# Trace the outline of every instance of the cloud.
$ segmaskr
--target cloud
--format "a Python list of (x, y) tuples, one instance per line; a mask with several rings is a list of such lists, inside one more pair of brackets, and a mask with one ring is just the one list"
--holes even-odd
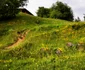
[(83, 15), (85, 11), (84, 6), (85, 8), (85, 0), (59, 0), (61, 1), (68, 4), (72, 9), (74, 13), (75, 18), (80, 17), (81, 19), (82, 20), (83, 20), (83, 16), (85, 15)]
[(30, 0), (27, 7), (26, 8), (30, 11), (31, 11), (35, 16), (38, 9), (38, 7), (43, 6), (48, 8), (52, 6), (52, 4), (56, 2), (58, 0)]
[(52, 6), (52, 4), (58, 1), (62, 1), (63, 2), (68, 4), (66, 5), (68, 5), (72, 8), (75, 18), (78, 17), (80, 17), (83, 21), (83, 15), (85, 12), (85, 8), (84, 10), (85, 4), (85, 0), (30, 0), (27, 7), (26, 8), (30, 11), (31, 11), (35, 16), (38, 9), (38, 7), (43, 6), (48, 8)]

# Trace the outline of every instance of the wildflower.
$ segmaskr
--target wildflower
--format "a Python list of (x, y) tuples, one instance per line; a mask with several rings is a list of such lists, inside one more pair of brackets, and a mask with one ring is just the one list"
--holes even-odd
[(58, 48), (58, 50), (62, 51), (63, 49), (62, 48)]
[(81, 38), (80, 37), (79, 43), (84, 43), (85, 39), (85, 37)]
[(3, 45), (1, 44), (0, 44), (1, 47)]
[(42, 48), (46, 51), (50, 48), (47, 47)]
[(7, 63), (5, 66), (7, 67)]
[(64, 56), (65, 59), (68, 59), (70, 57), (68, 56)]
[(57, 33), (59, 30), (56, 30)]
[(9, 62), (12, 62), (12, 59), (10, 59)]
[(42, 47), (45, 47), (44, 43), (43, 45), (42, 43)]
[(59, 57), (60, 56), (62, 52), (62, 48), (58, 48), (56, 51), (56, 53)]

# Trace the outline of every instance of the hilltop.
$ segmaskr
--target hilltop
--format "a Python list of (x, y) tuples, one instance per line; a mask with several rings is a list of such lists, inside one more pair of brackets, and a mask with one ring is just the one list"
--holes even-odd
[(85, 33), (85, 23), (83, 22), (70, 22), (58, 19), (44, 18), (36, 17), (29, 15), (21, 13), (19, 14), (18, 14), (16, 18), (9, 21), (0, 21), (0, 70), (57, 70), (55, 69), (62, 70), (84, 70), (85, 68)]

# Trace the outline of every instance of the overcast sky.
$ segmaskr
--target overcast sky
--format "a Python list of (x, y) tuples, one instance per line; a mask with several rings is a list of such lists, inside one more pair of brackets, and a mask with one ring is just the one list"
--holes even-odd
[(52, 4), (58, 1), (63, 1), (61, 2), (67, 3), (67, 5), (71, 7), (73, 11), (75, 18), (78, 17), (80, 17), (81, 20), (83, 20), (83, 16), (85, 16), (82, 14), (85, 14), (85, 0), (29, 0), (28, 6), (26, 8), (35, 15), (36, 15), (36, 11), (39, 9), (37, 8), (43, 6), (47, 8), (48, 8), (52, 6)]

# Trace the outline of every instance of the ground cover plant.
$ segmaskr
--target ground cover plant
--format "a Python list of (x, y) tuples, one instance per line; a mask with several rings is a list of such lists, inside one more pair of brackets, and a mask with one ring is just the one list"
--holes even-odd
[(25, 14), (19, 13), (16, 18), (11, 20), (12, 21), (0, 21), (0, 70), (84, 70), (85, 68), (85, 31), (85, 23), (83, 22), (77, 22), (79, 23), (74, 22), (70, 22), (62, 20), (57, 19), (43, 18), (36, 17)]

